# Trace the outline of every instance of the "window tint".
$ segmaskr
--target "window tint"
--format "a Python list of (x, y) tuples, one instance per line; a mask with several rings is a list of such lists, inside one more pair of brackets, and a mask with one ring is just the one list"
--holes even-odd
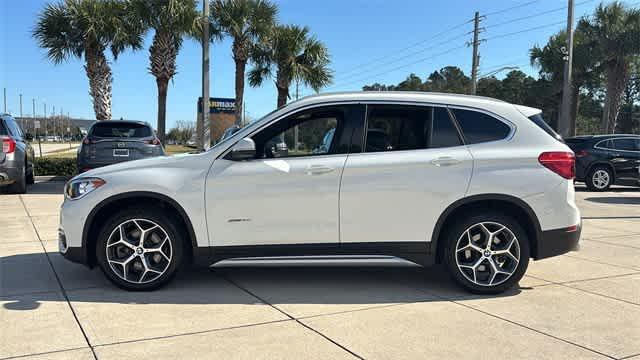
[(14, 137), (21, 138), (22, 136), (21, 132), (19, 128), (15, 122), (11, 119), (6, 119), (5, 122), (8, 128), (10, 135), (12, 135)]
[(458, 109), (452, 109), (454, 115), (460, 126), (467, 144), (472, 144), (500, 140), (506, 138), (510, 131), (510, 127), (504, 123), (490, 116), (480, 112)]
[(127, 123), (119, 123), (116, 121), (109, 121), (95, 124), (91, 131), (90, 136), (106, 138), (137, 138), (152, 137), (152, 130), (147, 126), (143, 124)]
[(448, 147), (462, 145), (457, 130), (453, 124), (445, 108), (419, 107), (388, 105), (372, 105), (369, 109), (365, 152), (372, 152), (423, 149)]
[(343, 111), (337, 110), (318, 110), (295, 115), (290, 118), (282, 120), (253, 136), (253, 140), (256, 142), (257, 158), (277, 158), (321, 155), (334, 153), (334, 143), (340, 127), (343, 121)]
[(547, 123), (543, 118), (541, 113), (529, 117), (530, 120), (548, 134), (554, 138), (560, 141), (563, 141), (562, 137), (553, 130)]
[(613, 141), (615, 150), (632, 151), (636, 151), (640, 150), (638, 146), (638, 140), (630, 138), (623, 138), (619, 139), (614, 139)]
[(5, 121), (0, 118), (0, 136), (5, 135), (3, 136), (9, 135), (7, 128), (5, 126)]
[(429, 147), (434, 148), (450, 147), (462, 145), (458, 132), (451, 120), (447, 110), (444, 108), (433, 108), (433, 118), (431, 136)]

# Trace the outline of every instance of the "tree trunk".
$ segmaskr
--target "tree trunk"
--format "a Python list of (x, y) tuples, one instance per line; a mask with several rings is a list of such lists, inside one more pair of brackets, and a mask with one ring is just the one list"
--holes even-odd
[(166, 104), (168, 85), (168, 79), (162, 78), (158, 78), (156, 79), (158, 91), (158, 100), (157, 123), (157, 134), (160, 141), (164, 146), (165, 142), (166, 122)]
[(603, 111), (602, 124), (602, 129), (604, 133), (611, 134), (615, 132), (617, 118), (619, 113), (621, 97), (628, 75), (628, 64), (622, 59), (610, 62), (605, 68), (606, 80), (606, 93)]
[(111, 118), (112, 75), (109, 64), (105, 56), (103, 51), (98, 50), (88, 45), (85, 54), (85, 70), (89, 80), (90, 92), (93, 102), (94, 113), (97, 121), (108, 120), (112, 119)]
[(235, 62), (236, 67), (235, 70), (235, 121), (236, 125), (240, 126), (242, 122), (243, 106), (243, 98), (245, 83), (245, 76), (246, 60), (242, 59), (237, 59)]
[(278, 94), (277, 97), (277, 106), (278, 108), (282, 107), (287, 104), (288, 96), (288, 87), (283, 87), (279, 85), (276, 85)]
[(157, 132), (159, 140), (164, 144), (166, 137), (166, 105), (168, 86), (169, 82), (176, 72), (176, 61), (178, 50), (175, 39), (170, 32), (160, 32), (156, 31), (152, 44), (149, 50), (149, 56), (150, 64), (149, 71), (156, 79), (158, 92), (157, 127)]

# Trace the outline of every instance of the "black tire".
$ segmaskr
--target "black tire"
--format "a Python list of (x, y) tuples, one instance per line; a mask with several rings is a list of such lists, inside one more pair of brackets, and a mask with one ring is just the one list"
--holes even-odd
[(35, 171), (34, 167), (36, 167), (32, 164), (30, 167), (30, 171), (27, 174), (26, 179), (26, 183), (30, 185), (33, 185), (35, 182)]
[[(123, 289), (131, 291), (149, 291), (157, 289), (166, 285), (171, 281), (183, 264), (186, 240), (183, 236), (186, 232), (170, 217), (160, 210), (146, 207), (135, 207), (133, 208), (125, 209), (115, 214), (106, 221), (99, 234), (96, 246), (96, 258), (98, 264), (108, 279), (117, 286)], [(119, 225), (127, 221), (127, 220), (140, 219), (152, 222), (160, 226), (168, 236), (171, 247), (171, 259), (168, 264), (162, 275), (151, 281), (143, 283), (137, 283), (125, 280), (112, 268), (107, 259), (107, 244), (112, 233), (117, 230)]]
[[(595, 165), (589, 172), (586, 177), (585, 181), (587, 188), (591, 191), (595, 191), (600, 192), (608, 190), (614, 181), (613, 173), (609, 167), (601, 165)], [(603, 171), (606, 173), (609, 179), (607, 185), (603, 186), (596, 181), (596, 175), (601, 173)]]
[[(500, 212), (486, 211), (478, 211), (465, 216), (446, 228), (445, 245), (443, 256), (444, 263), (450, 275), (453, 279), (457, 283), (469, 291), (476, 294), (496, 294), (501, 293), (517, 285), (527, 269), (530, 255), (530, 243), (526, 233), (518, 222), (512, 218)], [(473, 226), (481, 223), (496, 223), (505, 226), (515, 237), (519, 251), (519, 260), (516, 267), (514, 260), (513, 265), (513, 270), (510, 276), (499, 275), (505, 279), (496, 278), (495, 284), (491, 285), (484, 284), (478, 284), (467, 278), (463, 272), (458, 266), (456, 256), (461, 255), (456, 248), (459, 239)], [(496, 259), (496, 255), (491, 255), (492, 259)]]
[(15, 182), (8, 187), (8, 192), (18, 194), (22, 194), (26, 193), (27, 189), (27, 182), (26, 167), (26, 163), (22, 169), (21, 167), (20, 173), (18, 177)]

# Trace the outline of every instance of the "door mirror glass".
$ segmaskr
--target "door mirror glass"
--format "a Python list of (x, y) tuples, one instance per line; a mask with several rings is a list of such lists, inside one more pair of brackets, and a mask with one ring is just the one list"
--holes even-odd
[(256, 149), (254, 141), (250, 138), (243, 138), (232, 147), (231, 151), (227, 157), (229, 159), (235, 161), (240, 161), (249, 159), (254, 158), (256, 153)]

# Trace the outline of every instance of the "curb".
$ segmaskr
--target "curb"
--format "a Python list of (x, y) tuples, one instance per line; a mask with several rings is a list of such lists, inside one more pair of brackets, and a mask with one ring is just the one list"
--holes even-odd
[(63, 176), (57, 175), (59, 176), (35, 176), (35, 180), (38, 182), (65, 182), (72, 178), (69, 176)]

